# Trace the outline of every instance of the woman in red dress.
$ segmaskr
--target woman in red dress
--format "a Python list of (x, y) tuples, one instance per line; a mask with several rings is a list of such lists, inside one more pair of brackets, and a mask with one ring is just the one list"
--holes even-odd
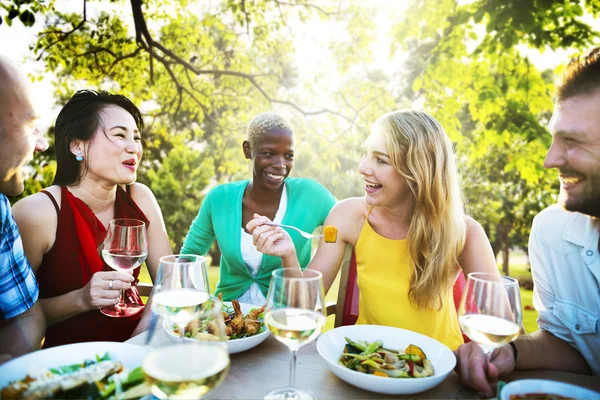
[[(86, 90), (77, 92), (61, 110), (55, 125), (55, 148), (57, 160), (57, 170), (53, 186), (19, 201), (13, 208), (13, 214), (20, 230), (26, 254), (36, 274), (40, 288), (40, 302), (46, 315), (48, 327), (44, 347), (87, 341), (123, 341), (144, 329), (150, 316), (149, 307), (142, 313), (127, 318), (111, 318), (101, 313), (99, 308), (112, 305), (118, 300), (120, 289), (129, 290), (139, 274), (139, 266), (132, 275), (113, 270), (104, 263), (100, 255), (109, 221), (116, 218), (134, 218), (146, 222), (148, 237), (148, 255), (146, 262), (151, 278), (155, 278), (160, 257), (172, 253), (160, 208), (151, 190), (143, 184), (135, 183), (137, 168), (142, 156), (141, 138), (143, 123), (140, 111), (130, 100), (123, 96)], [(129, 291), (131, 297), (138, 300), (137, 290)]]

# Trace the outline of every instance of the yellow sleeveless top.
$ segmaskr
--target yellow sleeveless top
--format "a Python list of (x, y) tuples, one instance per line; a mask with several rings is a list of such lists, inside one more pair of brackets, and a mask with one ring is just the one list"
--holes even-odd
[(409, 330), (423, 334), (444, 344), (452, 350), (456, 350), (463, 341), (451, 290), (443, 297), (443, 308), (439, 312), (432, 309), (421, 309), (413, 307), (409, 300), (408, 295), (412, 269), (407, 240), (394, 240), (386, 238), (376, 233), (366, 219), (355, 247), (359, 292), (359, 313), (357, 324), (369, 324), (391, 326)]

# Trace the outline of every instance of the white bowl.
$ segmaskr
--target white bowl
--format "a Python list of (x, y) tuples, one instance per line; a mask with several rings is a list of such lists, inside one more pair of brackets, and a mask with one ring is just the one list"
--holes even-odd
[[(264, 341), (268, 337), (270, 333), (263, 323), (263, 331), (255, 335), (243, 338), (235, 339), (231, 339), (227, 341), (229, 355), (245, 351), (255, 347)], [(261, 307), (246, 303), (239, 303), (243, 314), (245, 315), (253, 309)], [(165, 329), (172, 339), (177, 341), (180, 340), (178, 335), (169, 328), (165, 319)], [(231, 302), (223, 302), (224, 305), (231, 306)], [(190, 341), (195, 340), (190, 338), (185, 338), (184, 341)]]
[(600, 399), (600, 393), (574, 385), (556, 381), (535, 379), (526, 379), (511, 382), (504, 386), (500, 394), (500, 400), (509, 400), (511, 395), (523, 395), (529, 393), (542, 393), (567, 397), (577, 399)]
[[(344, 381), (362, 389), (378, 393), (398, 395), (403, 394), (412, 394), (422, 392), (432, 388), (441, 383), (454, 368), (457, 359), (449, 348), (437, 341), (418, 333), (398, 328), (373, 325), (353, 325), (339, 327), (325, 333), (317, 340), (317, 350), (326, 363), (329, 369), (337, 376)], [(347, 368), (337, 363), (346, 344), (345, 337), (355, 340), (364, 340), (370, 342), (381, 339), (385, 348), (402, 350), (412, 344), (421, 348), (434, 367), (434, 376), (422, 378), (388, 378), (362, 373)]]

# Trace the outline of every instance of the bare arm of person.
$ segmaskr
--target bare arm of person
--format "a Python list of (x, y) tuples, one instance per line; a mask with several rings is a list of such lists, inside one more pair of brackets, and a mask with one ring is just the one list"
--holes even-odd
[(40, 349), (45, 335), (46, 327), (46, 320), (43, 309), (38, 301), (29, 309), (23, 313), (9, 320), (0, 323), (0, 354), (6, 354), (15, 357)]
[(518, 358), (515, 366), (514, 353), (511, 346), (507, 345), (495, 350), (488, 361), (481, 348), (473, 342), (461, 345), (455, 352), (457, 359), (456, 370), (459, 374), (464, 385), (478, 391), (487, 397), (491, 397), (498, 381), (501, 377), (509, 374), (516, 369), (524, 370), (529, 369), (545, 369), (558, 370), (589, 375), (591, 371), (583, 356), (575, 349), (561, 339), (544, 330), (539, 330), (531, 334), (520, 337), (514, 343), (518, 351)]
[[(163, 217), (160, 207), (152, 191), (146, 186), (139, 183), (134, 183), (131, 188), (131, 197), (144, 213), (150, 222), (148, 229), (148, 256), (146, 260), (146, 265), (153, 283), (155, 283), (158, 269), (161, 257), (173, 254)], [(152, 293), (148, 297), (147, 303), (140, 321), (132, 334), (132, 337), (148, 329), (152, 315), (151, 309)]]
[[(94, 274), (91, 279), (84, 287), (59, 296), (38, 300), (44, 311), (48, 327), (76, 315), (86, 311), (112, 305), (117, 301), (120, 289), (129, 289), (134, 278), (130, 274), (114, 271), (102, 271)], [(13, 206), (12, 212), (19, 229), (23, 243), (25, 253), (34, 272), (38, 270), (43, 260), (44, 255), (51, 249), (55, 241), (57, 225), (57, 216), (53, 205), (48, 197), (41, 192), (21, 200)], [(60, 189), (52, 187), (50, 191), (60, 204)], [(113, 279), (113, 289), (109, 290), (109, 283)], [(55, 278), (60, 280), (60, 275)]]
[[(334, 206), (326, 219), (325, 224), (337, 227), (338, 231), (336, 243), (325, 243), (322, 237), (317, 251), (308, 268), (320, 271), (323, 275), (324, 286), (326, 293), (336, 278), (344, 256), (345, 249), (347, 244), (354, 246), (366, 216), (367, 207), (362, 198), (352, 198), (341, 201)], [(247, 230), (253, 234), (254, 243), (259, 251), (268, 254), (282, 257), (282, 267), (287, 268), (293, 268), (299, 266), (294, 245), (287, 233), (280, 228), (263, 224), (269, 221), (266, 217), (258, 216), (247, 224)]]
[(145, 185), (138, 183), (134, 183), (131, 188), (131, 197), (146, 216), (150, 222), (147, 230), (148, 236), (148, 255), (146, 262), (150, 276), (153, 282), (155, 281), (158, 268), (161, 257), (173, 254), (163, 217), (160, 207), (152, 191)]
[(459, 257), (459, 263), (465, 275), (471, 272), (482, 272), (494, 274), (499, 278), (500, 276), (492, 248), (484, 230), (478, 222), (469, 217), (465, 217), (467, 233), (465, 244), (462, 252)]

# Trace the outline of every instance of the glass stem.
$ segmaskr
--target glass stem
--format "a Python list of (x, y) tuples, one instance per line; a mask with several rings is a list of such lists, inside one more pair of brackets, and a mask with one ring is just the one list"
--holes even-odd
[(118, 303), (116, 305), (117, 308), (125, 308), (126, 306), (124, 295), (125, 291), (124, 290), (120, 290), (119, 299)]
[(296, 366), (297, 350), (291, 350), (292, 355), (290, 367), (289, 386), (291, 388), (295, 387), (295, 370)]

